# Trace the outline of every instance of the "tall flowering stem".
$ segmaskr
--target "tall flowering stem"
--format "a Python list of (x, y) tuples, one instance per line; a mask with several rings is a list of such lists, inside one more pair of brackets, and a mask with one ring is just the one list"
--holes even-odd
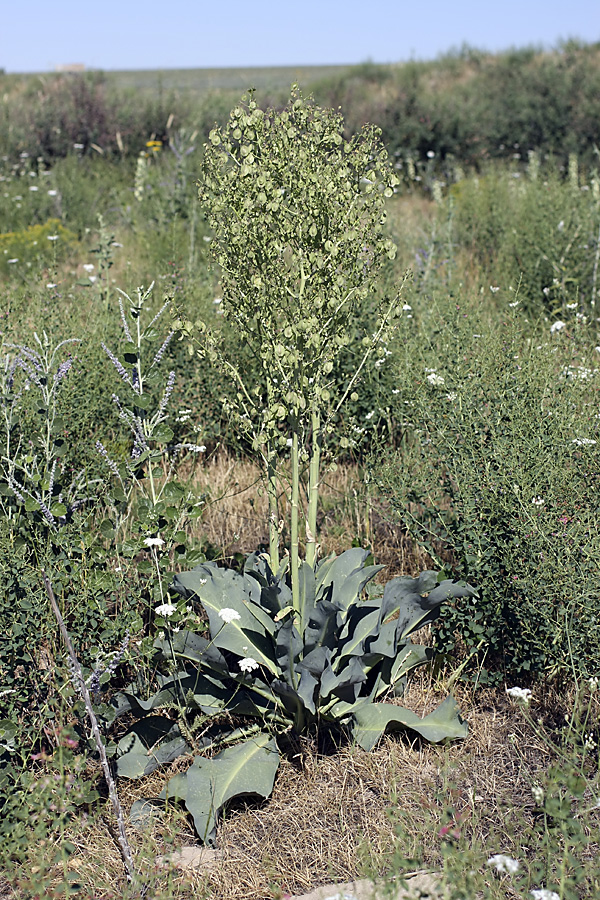
[[(247, 377), (206, 324), (196, 327), (180, 321), (179, 326), (195, 340), (199, 354), (231, 378), (238, 388), (238, 405), (229, 411), (263, 462), (269, 499), (269, 544), (272, 569), (276, 572), (280, 557), (278, 499), (285, 490), (290, 502), (290, 562), (294, 608), (299, 609), (299, 565), (301, 545), (304, 541), (307, 562), (314, 566), (317, 554), (317, 515), (324, 437), (341, 405), (350, 394), (350, 384), (340, 384), (334, 377), (336, 359), (348, 351), (352, 319), (369, 303), (379, 317), (379, 336), (392, 327), (399, 297), (381, 303), (375, 296), (376, 277), (386, 257), (393, 258), (397, 249), (384, 233), (385, 203), (398, 181), (391, 168), (377, 128), (367, 127), (349, 141), (344, 136), (343, 116), (333, 110), (321, 109), (294, 87), (284, 111), (260, 110), (251, 92), (232, 112), (227, 127), (211, 131), (206, 147), (199, 193), (215, 236), (209, 247), (220, 273), (223, 315), (260, 363), (263, 389), (247, 382)], [(359, 371), (380, 342), (372, 335), (365, 335)], [(309, 500), (306, 507), (301, 503), (303, 485)]]

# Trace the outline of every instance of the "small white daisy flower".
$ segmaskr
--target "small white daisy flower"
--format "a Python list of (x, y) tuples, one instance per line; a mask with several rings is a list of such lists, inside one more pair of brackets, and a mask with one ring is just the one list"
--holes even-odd
[(236, 620), (240, 620), (241, 618), (240, 614), (236, 610), (229, 608), (224, 608), (219, 611), (218, 615), (222, 619), (224, 623), (229, 624)]
[(506, 691), (507, 695), (518, 703), (521, 703), (526, 706), (529, 706), (532, 698), (532, 692), (529, 688), (512, 687)]
[(490, 857), (487, 861), (488, 865), (496, 869), (499, 873), (508, 874), (515, 874), (519, 868), (519, 861), (502, 854), (497, 854)]
[(244, 673), (250, 672), (260, 667), (257, 661), (251, 657), (247, 657), (240, 660), (239, 663), (240, 670)]
[(174, 604), (166, 603), (155, 608), (155, 613), (160, 616), (167, 617), (171, 616), (176, 612), (177, 608)]

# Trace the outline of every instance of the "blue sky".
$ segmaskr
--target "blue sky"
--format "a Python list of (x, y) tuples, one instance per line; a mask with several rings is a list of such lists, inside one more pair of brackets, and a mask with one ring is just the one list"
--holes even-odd
[(561, 39), (573, 37), (588, 42), (600, 41), (600, 0), (453, 0), (303, 0), (299, 2), (264, 0), (106, 0), (86, 4), (78, 0), (28, 0), (25, 4), (5, 3), (0, 20), (0, 66), (8, 72), (50, 71), (58, 64), (81, 62), (91, 69), (146, 69), (359, 63), (364, 61), (389, 62), (432, 58), (464, 43), (490, 51), (533, 44), (552, 47)]

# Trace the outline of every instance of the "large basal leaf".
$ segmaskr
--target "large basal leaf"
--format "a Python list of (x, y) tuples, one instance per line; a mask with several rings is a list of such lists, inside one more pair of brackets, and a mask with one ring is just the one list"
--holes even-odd
[(381, 623), (381, 601), (372, 601), (361, 603), (355, 603), (349, 608), (346, 622), (340, 634), (339, 641), (340, 645), (336, 656), (341, 660), (346, 657), (361, 656), (366, 652), (368, 641), (378, 635)]
[(314, 716), (317, 711), (317, 700), (321, 693), (320, 688), (321, 677), (325, 669), (331, 670), (331, 663), (332, 653), (329, 647), (320, 646), (311, 650), (297, 666), (296, 671), (299, 676), (299, 682), (297, 692), (304, 705)]
[(128, 710), (141, 717), (150, 712), (160, 709), (188, 706), (192, 708), (201, 709), (205, 715), (213, 715), (225, 708), (233, 693), (238, 691), (237, 685), (227, 689), (221, 681), (199, 670), (194, 671), (181, 671), (164, 679), (160, 689), (146, 700), (141, 699), (138, 695), (128, 689), (124, 689), (120, 696), (128, 702)]
[(316, 574), (316, 592), (317, 600), (327, 599), (335, 605), (339, 610), (346, 611), (350, 605), (356, 602), (365, 586), (384, 566), (370, 566), (365, 568), (364, 564), (370, 552), (359, 548), (351, 548), (332, 560), (325, 560), (318, 566)]
[(292, 605), (292, 595), (291, 588), (284, 579), (282, 572), (280, 577), (272, 572), (266, 554), (253, 553), (246, 560), (244, 567), (244, 574), (255, 578), (261, 587), (260, 602), (273, 619), (282, 610)]
[(324, 700), (331, 696), (336, 697), (346, 703), (354, 703), (358, 698), (362, 686), (367, 679), (364, 666), (358, 657), (351, 657), (347, 665), (342, 668), (340, 672), (335, 672), (331, 665), (326, 666), (321, 677), (321, 699)]
[[(189, 572), (176, 575), (173, 584), (175, 589), (186, 596), (194, 594), (207, 612), (212, 642), (215, 647), (233, 652), (242, 658), (251, 657), (274, 674), (278, 671), (274, 658), (274, 649), (271, 637), (277, 625), (259, 605), (260, 586), (253, 576), (242, 576), (232, 570), (219, 568), (215, 566), (202, 565)], [(234, 610), (239, 617), (227, 623), (219, 614), (223, 609)]]
[(296, 680), (295, 673), (295, 664), (299, 660), (303, 647), (303, 642), (295, 626), (293, 617), (288, 617), (282, 622), (278, 623), (275, 641), (275, 649), (277, 661), (281, 672), (290, 685), (294, 685)]
[(151, 773), (160, 766), (172, 761), (190, 750), (177, 725), (169, 719), (159, 716), (149, 716), (134, 724), (118, 743), (116, 759), (118, 776), (132, 779), (136, 779)]
[(228, 801), (240, 797), (257, 796), (266, 799), (270, 796), (279, 764), (279, 752), (275, 739), (267, 733), (260, 733), (255, 737), (233, 747), (225, 749), (211, 759), (197, 758), (185, 775), (177, 775), (171, 780), (160, 796), (183, 800), (193, 818), (196, 831), (200, 839), (206, 844), (214, 843), (217, 820)]
[(438, 584), (437, 573), (429, 570), (420, 574), (418, 578), (403, 576), (391, 580), (385, 586), (382, 604), (382, 622), (397, 612), (398, 616), (396, 624), (396, 646), (403, 642), (406, 638), (419, 628), (434, 621), (439, 616), (439, 608), (442, 602), (455, 596), (476, 596), (474, 589), (467, 585), (446, 580)]
[(304, 649), (305, 657), (314, 650), (322, 647), (326, 647), (332, 650), (337, 642), (337, 631), (336, 627), (338, 611), (336, 607), (327, 600), (320, 600), (314, 607), (309, 616), (305, 626), (304, 635)]
[(154, 646), (161, 651), (163, 658), (167, 661), (172, 659), (172, 654), (184, 660), (198, 664), (210, 669), (220, 675), (226, 676), (230, 673), (225, 659), (213, 642), (209, 641), (193, 632), (184, 630), (171, 634), (169, 641), (165, 638), (159, 638), (154, 642)]
[(365, 702), (353, 710), (354, 721), (353, 736), (356, 742), (366, 751), (370, 752), (389, 726), (394, 729), (407, 728), (419, 734), (427, 740), (436, 743), (444, 740), (466, 738), (468, 731), (468, 727), (459, 714), (457, 705), (453, 697), (448, 696), (436, 710), (423, 718), (411, 711), (392, 704)]

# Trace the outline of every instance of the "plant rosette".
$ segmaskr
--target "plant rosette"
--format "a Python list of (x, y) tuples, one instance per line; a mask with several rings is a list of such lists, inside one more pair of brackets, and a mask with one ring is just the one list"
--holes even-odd
[[(467, 729), (451, 696), (424, 718), (394, 703), (377, 701), (403, 691), (408, 673), (431, 659), (432, 649), (412, 642), (415, 631), (434, 621), (444, 600), (476, 594), (470, 586), (443, 579), (434, 571), (425, 571), (417, 578), (403, 576), (392, 579), (382, 591), (363, 592), (382, 566), (368, 565), (369, 552), (356, 548), (323, 560), (314, 568), (303, 562), (300, 567), (300, 608), (294, 611), (289, 573), (285, 563), (274, 574), (265, 555), (251, 554), (241, 574), (209, 562), (174, 577), (173, 588), (188, 602), (193, 599), (201, 604), (209, 621), (208, 639), (186, 629), (155, 640), (158, 657), (172, 673), (162, 677), (158, 693), (144, 701), (130, 688), (116, 697), (116, 716), (126, 712), (139, 717), (116, 746), (118, 775), (131, 778), (144, 776), (180, 755), (219, 750), (211, 759), (198, 754), (188, 772), (171, 778), (160, 797), (184, 801), (202, 841), (213, 843), (218, 816), (230, 798), (248, 795), (270, 796), (280, 759), (280, 744), (283, 733), (308, 734), (321, 725), (347, 732), (362, 749), (370, 751), (387, 730), (409, 729), (432, 743), (466, 737)], [(177, 722), (157, 711), (177, 708)], [(202, 738), (195, 737), (199, 720), (202, 724)]]

